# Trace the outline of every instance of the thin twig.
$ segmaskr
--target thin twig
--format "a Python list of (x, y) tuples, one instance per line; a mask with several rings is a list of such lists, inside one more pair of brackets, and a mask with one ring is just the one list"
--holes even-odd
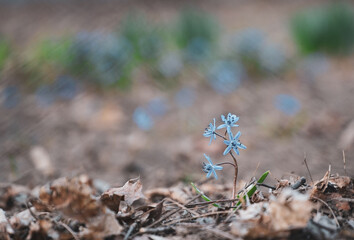
[(123, 240), (128, 240), (130, 236), (136, 227), (137, 226), (137, 222), (134, 222), (129, 228), (126, 234), (125, 235)]
[(346, 159), (344, 150), (342, 151), (343, 155), (343, 166), (345, 175), (348, 176), (346, 169)]
[[(146, 227), (146, 228), (150, 228), (160, 223), (169, 217), (173, 215), (182, 209), (182, 208), (179, 207), (179, 208), (173, 211), (156, 221)], [(186, 203), (185, 206), (189, 204), (190, 203), (191, 203), (201, 196), (201, 194), (198, 194), (198, 195)]]
[(327, 200), (330, 201), (337, 201), (350, 202), (354, 202), (354, 199), (348, 198), (334, 198)]
[(314, 183), (312, 176), (307, 163), (307, 156), (305, 152), (304, 155), (304, 162), (310, 177), (312, 184)]
[(254, 178), (255, 176), (255, 175), (260, 165), (260, 161), (259, 160), (257, 166), (252, 175)]
[(188, 221), (193, 220), (200, 218), (211, 216), (222, 214), (227, 214), (230, 212), (228, 211), (218, 211), (220, 212), (215, 212), (203, 214), (195, 217), (182, 218), (180, 219), (172, 220), (169, 222), (165, 223), (165, 225), (170, 225), (184, 221)]
[(316, 197), (313, 197), (311, 198), (321, 202), (322, 203), (328, 208), (333, 216), (336, 223), (339, 228), (340, 228), (340, 225), (337, 218), (334, 213), (334, 212), (331, 208), (326, 202), (321, 199)]
[(226, 203), (238, 201), (240, 199), (235, 198), (237, 199), (226, 199), (211, 201), (205, 202), (201, 202), (190, 204), (185, 205), (185, 207), (190, 208), (197, 206), (202, 206), (211, 204), (216, 203)]
[(241, 238), (236, 238), (232, 235), (226, 232), (216, 228), (205, 227), (203, 228), (202, 229), (210, 232), (218, 236), (223, 238), (233, 240), (237, 240)]
[(55, 224), (60, 225), (66, 229), (73, 237), (75, 240), (79, 240), (79, 238), (73, 230), (66, 224), (62, 222), (57, 221), (53, 219), (52, 220)]
[(179, 207), (189, 212), (194, 215), (198, 216), (201, 215), (196, 212), (192, 210), (187, 208), (187, 207), (172, 199), (168, 198), (166, 198), (166, 201), (169, 201), (173, 203)]
[(258, 183), (255, 185), (260, 186), (261, 186), (269, 188), (273, 190), (276, 190), (276, 187), (271, 186), (263, 183)]

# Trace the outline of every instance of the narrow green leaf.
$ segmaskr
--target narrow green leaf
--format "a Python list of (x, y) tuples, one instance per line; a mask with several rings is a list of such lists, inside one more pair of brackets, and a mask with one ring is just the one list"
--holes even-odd
[[(248, 187), (251, 188), (248, 192), (247, 190), (247, 195), (250, 199), (255, 192), (256, 192), (257, 188), (256, 184), (254, 184)], [(266, 172), (262, 174), (262, 176), (258, 179), (257, 183), (263, 183), (267, 177), (269, 175), (270, 171), (266, 171)], [(241, 201), (238, 201), (236, 205), (237, 206), (239, 206), (241, 203)], [(246, 200), (246, 196), (242, 197)], [(238, 198), (240, 197), (238, 196), (237, 196)]]
[[(193, 182), (191, 182), (192, 187), (193, 187), (198, 194), (201, 194), (201, 196), (204, 200), (208, 202), (213, 201), (208, 197), (200, 190), (199, 190)], [(216, 207), (221, 208), (220, 205), (219, 205), (215, 203), (211, 204)]]

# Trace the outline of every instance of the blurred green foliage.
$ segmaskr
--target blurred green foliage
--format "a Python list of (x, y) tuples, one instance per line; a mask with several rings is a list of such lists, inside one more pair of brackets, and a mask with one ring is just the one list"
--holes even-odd
[(291, 28), (294, 39), (300, 51), (305, 54), (316, 52), (324, 52), (332, 54), (348, 54), (353, 50), (354, 44), (354, 13), (353, 8), (348, 4), (336, 3), (324, 6), (309, 9), (299, 13), (294, 16), (291, 22)]
[(114, 35), (95, 33), (79, 33), (74, 40), (71, 49), (73, 56), (73, 60), (70, 69), (72, 73), (77, 75), (84, 79), (86, 79), (100, 87), (117, 87), (123, 89), (128, 88), (131, 84), (131, 73), (134, 67), (131, 44), (123, 38), (118, 38)]
[(180, 16), (177, 22), (176, 29), (176, 41), (179, 47), (183, 48), (187, 47), (190, 42), (197, 38), (203, 39), (209, 43), (215, 43), (218, 37), (219, 31), (219, 27), (217, 21), (208, 14), (204, 12), (197, 11), (195, 10), (189, 9), (181, 12)]
[(258, 29), (249, 28), (236, 33), (233, 39), (231, 47), (231, 51), (229, 51), (230, 57), (237, 61), (241, 63), (245, 69), (248, 75), (255, 77), (263, 77), (269, 75), (282, 73), (285, 69), (286, 65), (286, 58), (285, 54), (281, 48), (273, 44), (269, 44), (266, 40), (265, 34)]
[(133, 49), (134, 60), (138, 63), (141, 62), (145, 62), (149, 63), (152, 61), (156, 61), (160, 55), (164, 47), (165, 38), (163, 39), (164, 36), (163, 29), (158, 27), (151, 22), (147, 20), (143, 14), (133, 12), (125, 17), (122, 22), (118, 31), (118, 37), (125, 39), (130, 43)]
[(71, 49), (72, 40), (69, 38), (64, 38), (62, 39), (55, 39), (57, 40), (50, 39), (44, 40), (30, 49), (26, 56), (24, 64), (24, 68), (25, 72), (29, 75), (29, 79), (31, 83), (36, 85), (42, 82), (51, 82), (60, 74), (66, 71), (72, 62), (73, 56)]
[(5, 63), (9, 57), (11, 53), (11, 51), (10, 44), (5, 40), (0, 38), (0, 70), (4, 67)]
[(197, 11), (192, 9), (189, 9), (182, 11), (176, 24), (173, 34), (178, 48), (183, 49), (185, 59), (190, 62), (199, 62), (204, 60), (209, 57), (212, 51), (217, 45), (217, 41), (219, 37), (220, 32), (220, 28), (217, 21), (209, 14), (201, 11)]

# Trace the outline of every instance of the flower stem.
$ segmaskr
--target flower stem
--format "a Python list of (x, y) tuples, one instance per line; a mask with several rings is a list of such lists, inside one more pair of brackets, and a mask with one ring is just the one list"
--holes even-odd
[(230, 162), (221, 162), (223, 163), (219, 163), (215, 165), (227, 165), (225, 164), (232, 165), (234, 167), (236, 166), (232, 163)]
[(214, 134), (219, 137), (224, 138), (222, 139), (227, 140), (227, 138), (221, 135), (214, 131), (213, 134)]
[[(234, 161), (234, 165), (233, 163), (235, 171), (233, 186), (232, 197), (234, 200), (236, 197), (236, 188), (238, 173), (238, 164), (236, 158), (233, 154), (231, 150), (230, 152), (229, 152)], [(235, 202), (233, 202), (232, 204), (234, 207)]]

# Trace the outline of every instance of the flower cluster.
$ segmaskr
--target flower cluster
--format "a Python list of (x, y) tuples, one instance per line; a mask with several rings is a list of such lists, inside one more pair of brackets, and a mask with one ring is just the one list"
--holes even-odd
[[(203, 135), (205, 137), (210, 138), (209, 146), (213, 140), (215, 140), (217, 136), (223, 138), (224, 142), (227, 146), (222, 155), (226, 155), (229, 153), (236, 162), (236, 160), (232, 152), (232, 149), (239, 156), (239, 149), (246, 149), (246, 146), (241, 143), (239, 139), (242, 133), (239, 130), (234, 136), (232, 132), (231, 128), (240, 126), (236, 124), (239, 119), (236, 115), (229, 113), (227, 116), (221, 115), (221, 119), (224, 123), (217, 127), (215, 125), (215, 117), (212, 124), (211, 122), (206, 129)], [(203, 163), (203, 170), (207, 175), (207, 179), (213, 174), (216, 180), (217, 179), (217, 175), (215, 170), (220, 170), (224, 169), (218, 164), (214, 165), (209, 157), (204, 153), (205, 158), (207, 159), (209, 163)], [(216, 130), (222, 129), (224, 128), (226, 129), (225, 136), (217, 133)], [(227, 134), (228, 138), (225, 137)], [(228, 163), (221, 163), (226, 164)], [(233, 165), (235, 164), (230, 164)]]

